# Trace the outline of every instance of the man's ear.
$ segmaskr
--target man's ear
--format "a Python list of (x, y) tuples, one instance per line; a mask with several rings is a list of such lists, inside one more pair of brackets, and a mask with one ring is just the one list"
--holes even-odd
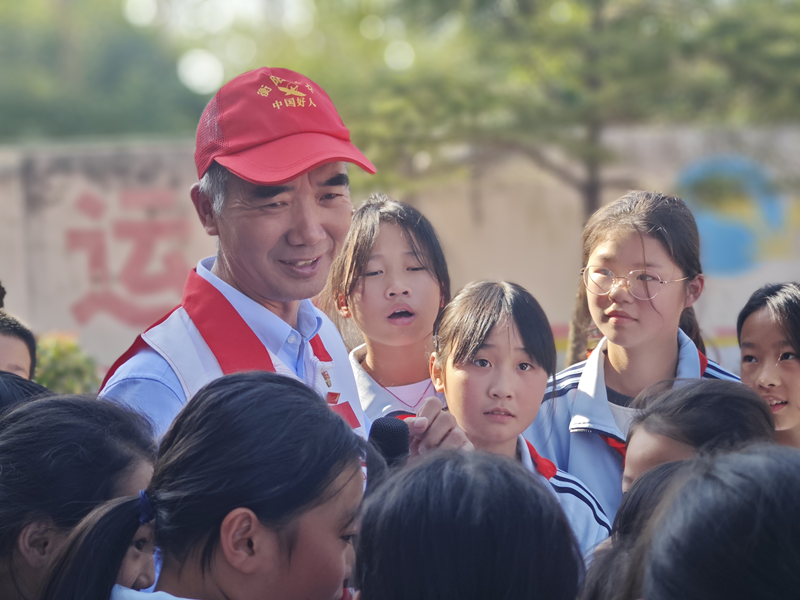
[(199, 182), (192, 186), (190, 194), (194, 206), (201, 223), (209, 236), (218, 236), (217, 218), (218, 216), (214, 211), (212, 199), (207, 196), (200, 189)]
[(66, 536), (50, 519), (31, 522), (22, 528), (17, 540), (17, 549), (25, 561), (33, 568), (43, 570), (48, 568)]
[(444, 393), (445, 389), (443, 368), (439, 364), (437, 352), (431, 353), (429, 365), (430, 374), (433, 384), (435, 390), (440, 393)]
[(262, 570), (267, 566), (279, 564), (280, 550), (278, 535), (275, 531), (262, 525), (256, 516), (249, 508), (237, 508), (226, 515), (220, 527), (220, 538), (219, 547), (225, 560), (231, 568), (243, 574), (251, 574)]
[(685, 308), (692, 306), (699, 298), (704, 288), (705, 277), (703, 274), (699, 274), (692, 280), (686, 288)]
[(343, 318), (347, 319), (352, 317), (352, 314), (347, 304), (346, 298), (343, 293), (338, 295), (337, 302), (337, 308), (339, 315)]

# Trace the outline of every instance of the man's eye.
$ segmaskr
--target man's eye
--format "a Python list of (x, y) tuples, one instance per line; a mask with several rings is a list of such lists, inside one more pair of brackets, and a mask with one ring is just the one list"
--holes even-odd
[(535, 368), (532, 364), (525, 362), (526, 363), (521, 363), (518, 367), (520, 370), (525, 371), (531, 370)]
[(742, 358), (742, 362), (745, 363), (756, 363), (757, 361), (755, 357), (751, 355), (744, 355)]
[(782, 353), (779, 360), (784, 361), (784, 360), (788, 360), (797, 359), (797, 354), (793, 352), (785, 352), (783, 353)]
[(423, 266), (419, 266), (415, 267), (410, 267), (406, 270), (408, 270), (413, 272), (424, 271), (427, 269)]

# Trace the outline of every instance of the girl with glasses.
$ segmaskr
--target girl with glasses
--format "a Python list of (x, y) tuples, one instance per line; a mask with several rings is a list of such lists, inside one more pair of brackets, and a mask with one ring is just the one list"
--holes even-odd
[(740, 313), (737, 322), (737, 334), (741, 350), (741, 370), (742, 382), (752, 388), (768, 405), (775, 419), (776, 441), (781, 444), (800, 448), (800, 284), (794, 283), (766, 285), (754, 292)]
[(737, 380), (735, 376), (707, 360), (681, 326), (696, 334), (697, 326), (692, 307), (702, 293), (704, 282), (699, 255), (699, 233), (692, 213), (680, 198), (652, 192), (639, 191), (630, 193), (597, 211), (590, 219), (583, 232), (583, 268), (581, 275), (592, 320), (604, 336), (588, 360), (571, 366), (558, 374), (545, 397), (549, 410), (542, 410), (526, 435), (540, 451), (562, 469), (579, 478), (592, 489), (608, 515), (615, 515), (622, 497), (621, 484), (628, 428), (637, 411), (631, 405), (632, 399), (650, 385), (665, 379), (711, 378)]

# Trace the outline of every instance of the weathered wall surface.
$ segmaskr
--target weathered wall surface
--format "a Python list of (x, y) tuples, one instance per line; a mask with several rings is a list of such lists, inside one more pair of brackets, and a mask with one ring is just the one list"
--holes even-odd
[[(188, 192), (195, 179), (192, 142), (170, 145), (93, 145), (73, 147), (0, 148), (0, 279), (8, 291), (7, 310), (24, 318), (38, 333), (72, 330), (101, 366), (108, 367), (142, 329), (179, 302), (187, 271), (201, 258), (214, 253), (214, 240), (206, 235), (195, 216)], [(695, 212), (701, 232), (707, 287), (697, 308), (703, 333), (712, 347), (709, 354), (738, 371), (734, 326), (736, 315), (751, 292), (764, 283), (800, 279), (800, 130), (721, 132), (674, 129), (637, 129), (612, 131), (605, 139), (617, 156), (606, 176), (643, 188), (682, 193)], [(480, 178), (431, 188), (413, 198), (415, 204), (430, 218), (443, 241), (455, 290), (475, 279), (506, 279), (525, 285), (543, 304), (558, 338), (565, 339), (581, 265), (582, 204), (579, 194), (523, 158), (510, 156), (485, 171)], [(722, 181), (727, 186), (710, 198), (690, 191)], [(604, 191), (604, 201), (611, 201), (626, 190), (612, 185)], [(355, 206), (364, 198), (354, 197)]]

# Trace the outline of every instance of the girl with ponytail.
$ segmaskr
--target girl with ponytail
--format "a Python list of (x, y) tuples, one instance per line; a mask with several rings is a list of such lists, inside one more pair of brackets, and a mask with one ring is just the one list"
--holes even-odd
[[(97, 509), (79, 526), (51, 571), (42, 600), (160, 600), (178, 598), (209, 600), (222, 597), (231, 600), (279, 599), (338, 600), (348, 596), (347, 583), (354, 561), (353, 539), (363, 488), (364, 442), (328, 407), (315, 391), (298, 381), (267, 372), (243, 372), (219, 378), (205, 386), (181, 412), (161, 442), (151, 484), (137, 495), (112, 502)], [(146, 526), (152, 526), (162, 558), (162, 567), (154, 596), (121, 585), (126, 557)]]
[(610, 517), (615, 514), (622, 497), (621, 484), (628, 429), (636, 411), (630, 403), (642, 390), (662, 380), (703, 378), (739, 380), (707, 359), (698, 347), (702, 342), (692, 306), (701, 295), (705, 281), (700, 262), (699, 233), (692, 213), (680, 198), (657, 193), (634, 191), (597, 211), (589, 220), (583, 232), (583, 267), (581, 274), (591, 318), (604, 337), (587, 360), (571, 366), (559, 373), (544, 399), (553, 407), (542, 411), (526, 434), (540, 452), (590, 487)]

